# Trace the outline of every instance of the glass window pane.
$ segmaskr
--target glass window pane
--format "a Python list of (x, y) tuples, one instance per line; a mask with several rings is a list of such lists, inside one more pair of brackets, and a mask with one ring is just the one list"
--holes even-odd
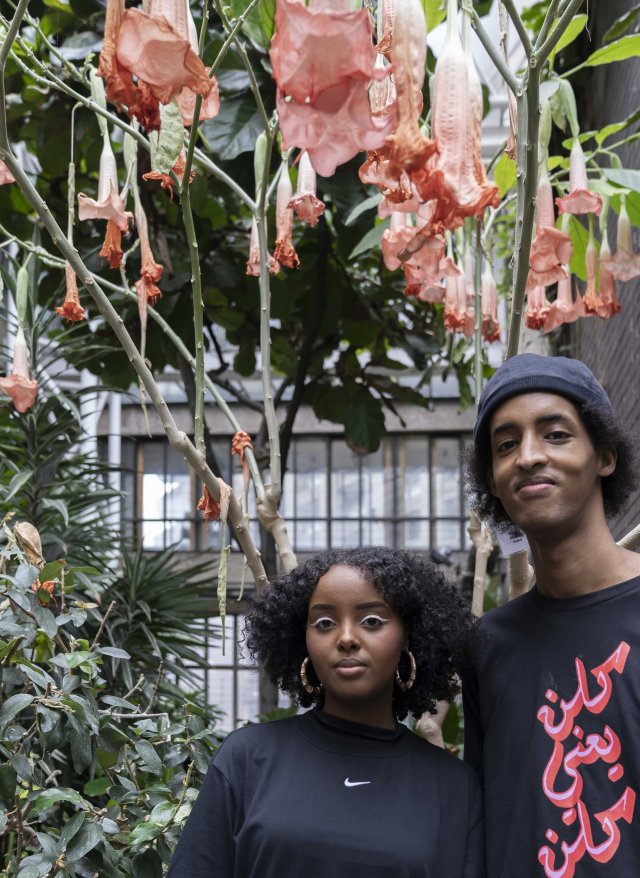
[(229, 615), (225, 617), (225, 631), (226, 635), (225, 644), (225, 655), (222, 654), (222, 629), (221, 620), (217, 618), (210, 623), (208, 664), (213, 665), (219, 665), (230, 666), (234, 663), (236, 644), (235, 646), (234, 621), (234, 617)]
[(295, 465), (295, 512), (296, 518), (326, 518), (327, 512), (327, 451), (325, 442), (302, 440), (297, 440), (294, 457)]
[(162, 443), (144, 443), (142, 448), (143, 456), (142, 495), (142, 515), (144, 519), (155, 519), (160, 520), (165, 517), (164, 506), (165, 489), (164, 478), (164, 449)]
[(167, 447), (165, 483), (164, 487), (166, 499), (166, 518), (174, 519), (194, 518), (194, 504), (191, 485), (192, 485), (190, 470), (184, 458), (171, 447)]
[(393, 542), (392, 537), (392, 527), (385, 522), (369, 521), (365, 520), (362, 524), (362, 532), (361, 543), (368, 545), (389, 545)]
[(360, 545), (360, 530), (358, 521), (331, 521), (331, 547), (356, 546)]
[(434, 547), (443, 552), (459, 549), (461, 540), (460, 533), (460, 523), (456, 521), (438, 521), (434, 523)]
[(225, 669), (215, 668), (208, 671), (207, 677), (208, 687), (208, 698), (209, 704), (219, 709), (224, 715), (220, 721), (219, 727), (221, 731), (227, 732), (232, 731), (234, 727), (233, 716), (233, 691), (234, 673), (232, 669)]
[(432, 441), (432, 468), (434, 484), (434, 513), (438, 516), (455, 516), (460, 515), (460, 474), (459, 447), (457, 439), (439, 438)]
[(304, 522), (296, 521), (293, 529), (294, 537), (294, 543), (296, 551), (306, 551), (317, 550), (327, 548), (327, 526), (324, 521), (318, 522)]
[(408, 518), (421, 518), (428, 517), (430, 512), (430, 500), (428, 454), (428, 438), (419, 439), (407, 439), (403, 444), (400, 455), (403, 483), (403, 489), (401, 495), (401, 514)]
[(430, 543), (429, 536), (429, 522), (426, 520), (409, 520), (403, 523), (402, 529), (403, 537), (401, 537), (401, 545), (407, 548), (427, 550)]
[[(359, 514), (359, 487), (358, 456), (341, 441), (332, 442), (331, 504), (333, 518), (338, 517), (357, 518)], [(333, 540), (333, 545), (345, 545), (345, 542), (337, 543)]]
[(254, 721), (257, 717), (259, 710), (259, 674), (257, 670), (239, 670), (237, 673), (237, 722)]
[(388, 472), (389, 492), (388, 503), (385, 494), (385, 472), (383, 458), (383, 447), (381, 446), (378, 451), (361, 458), (362, 465), (361, 472), (362, 494), (361, 513), (364, 518), (373, 517), (384, 517), (386, 510), (392, 509), (392, 486), (393, 474), (390, 467)]

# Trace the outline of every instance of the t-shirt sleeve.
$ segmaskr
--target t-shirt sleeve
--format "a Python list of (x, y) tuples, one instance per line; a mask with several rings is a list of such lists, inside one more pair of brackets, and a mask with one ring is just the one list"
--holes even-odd
[(166, 878), (212, 878), (233, 878), (235, 866), (234, 823), (236, 811), (235, 795), (228, 782), (213, 761), (209, 767), (204, 783), (186, 823), (171, 861)]
[(463, 675), (462, 685), (464, 724), (464, 759), (471, 767), (482, 785), (484, 779), (483, 772), (483, 737), (477, 680), (473, 667)]
[(469, 814), (464, 864), (461, 878), (486, 878), (486, 859), (484, 813), (482, 795), (479, 784), (474, 776), (469, 776)]

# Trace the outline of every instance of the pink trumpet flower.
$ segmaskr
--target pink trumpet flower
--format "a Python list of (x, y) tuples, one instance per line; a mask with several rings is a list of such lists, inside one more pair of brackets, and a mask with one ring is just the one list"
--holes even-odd
[(393, 114), (380, 117), (372, 116), (367, 93), (367, 83), (376, 76), (384, 79), (385, 71), (376, 72), (374, 65), (376, 54), (372, 41), (371, 25), (368, 10), (349, 11), (341, 2), (331, 4), (330, 8), (320, 8), (323, 0), (313, 0), (308, 6), (295, 0), (276, 0), (276, 32), (272, 40), (270, 54), (274, 78), (278, 86), (276, 100), (284, 149), (295, 146), (308, 150), (312, 165), (322, 176), (331, 176), (338, 165), (347, 161), (359, 152), (381, 147), (393, 126)]
[(497, 291), (496, 282), (492, 270), (491, 265), (487, 262), (483, 271), (481, 281), (481, 298), (482, 332), (483, 338), (489, 343), (500, 340), (500, 327), (497, 314)]
[[(253, 217), (250, 237), (249, 256), (246, 265), (246, 274), (249, 275), (259, 277), (261, 272), (261, 263), (259, 241), (257, 222)], [(269, 274), (274, 275), (280, 270), (280, 266), (277, 260), (269, 254), (267, 254)]]
[(4, 162), (0, 160), (0, 185), (5, 185), (10, 184), (15, 182), (15, 179)]
[(527, 290), (537, 286), (546, 286), (567, 277), (567, 270), (565, 266), (570, 260), (573, 247), (570, 236), (566, 233), (556, 228), (554, 224), (553, 194), (546, 166), (546, 158), (542, 159), (538, 181), (536, 209), (536, 234), (531, 246), (530, 257), (530, 270), (527, 282)]
[(127, 232), (132, 213), (125, 210), (124, 202), (119, 194), (116, 161), (109, 139), (105, 135), (100, 161), (98, 188), (98, 199), (93, 199), (82, 193), (78, 193), (78, 215), (80, 220), (93, 219), (102, 219), (111, 220), (123, 232)]
[[(618, 221), (617, 230), (616, 252), (612, 257), (609, 253), (604, 259), (605, 270), (610, 271), (617, 280), (628, 281), (640, 275), (640, 253), (633, 252), (631, 228), (630, 220), (624, 200), (622, 200)], [(603, 258), (601, 253), (601, 269)]]
[(0, 378), (0, 388), (12, 398), (15, 409), (22, 414), (34, 405), (37, 393), (38, 385), (37, 380), (29, 378), (29, 362), (27, 345), (23, 330), (19, 327), (15, 337), (14, 346), (12, 374), (4, 377)]
[(298, 171), (298, 176), (295, 196), (290, 199), (288, 207), (295, 212), (299, 220), (313, 226), (317, 224), (319, 216), (323, 214), (325, 205), (316, 195), (316, 173), (311, 164), (309, 157), (305, 151), (300, 156)]
[(590, 316), (585, 310), (584, 303), (581, 296), (577, 292), (575, 302), (573, 301), (572, 288), (572, 279), (567, 267), (567, 277), (562, 279), (558, 282), (556, 299), (551, 304), (543, 328), (544, 332), (548, 333), (562, 324), (571, 323), (582, 317)]
[(394, 133), (387, 138), (385, 153), (393, 164), (406, 171), (424, 167), (427, 158), (435, 152), (435, 143), (423, 134), (420, 128), (420, 116), (422, 109), (422, 88), (426, 66), (426, 23), (421, 3), (417, 0), (399, 0), (393, 24), (393, 40), (391, 51), (397, 100), (398, 121)]
[(279, 263), (289, 268), (298, 268), (300, 264), (293, 242), (293, 211), (289, 206), (293, 193), (287, 162), (283, 161), (281, 172), (277, 187), (276, 200), (276, 241), (274, 256)]
[(598, 261), (598, 253), (592, 228), (590, 229), (589, 238), (585, 254), (585, 263), (587, 279), (587, 284), (584, 299), (584, 306), (587, 313), (598, 314), (603, 308), (603, 302), (600, 297), (597, 285)]
[(85, 312), (79, 301), (79, 295), (77, 287), (76, 275), (69, 262), (65, 262), (66, 296), (63, 305), (55, 309), (58, 314), (71, 322), (77, 322), (85, 319)]
[(569, 192), (566, 196), (555, 198), (559, 213), (583, 214), (588, 213), (600, 214), (602, 207), (602, 198), (589, 190), (584, 153), (578, 137), (573, 142), (570, 158), (570, 167)]
[(201, 60), (191, 46), (187, 0), (151, 0), (149, 14), (134, 8), (125, 10), (119, 31), (116, 49), (117, 59), (122, 66), (148, 85), (153, 96), (162, 103), (168, 103), (186, 88), (207, 98), (213, 89), (213, 84)]
[(616, 280), (614, 274), (609, 267), (612, 259), (607, 236), (605, 229), (600, 250), (600, 297), (602, 301), (602, 305), (597, 312), (598, 316), (606, 319), (614, 315), (619, 312), (621, 308), (616, 291)]
[(525, 321), (527, 327), (531, 329), (540, 329), (544, 328), (550, 307), (549, 303), (547, 299), (545, 286), (538, 284), (527, 290), (527, 303)]
[(389, 227), (382, 233), (381, 248), (384, 264), (388, 270), (394, 271), (403, 264), (398, 255), (415, 236), (416, 232), (408, 214), (402, 212), (394, 211), (391, 215)]

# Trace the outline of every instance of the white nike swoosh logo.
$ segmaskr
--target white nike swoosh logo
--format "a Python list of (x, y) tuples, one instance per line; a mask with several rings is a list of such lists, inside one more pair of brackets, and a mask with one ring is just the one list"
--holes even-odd
[(347, 787), (354, 787), (362, 785), (366, 785), (371, 783), (371, 781), (364, 781), (354, 782), (350, 781), (348, 777), (344, 780), (344, 785)]

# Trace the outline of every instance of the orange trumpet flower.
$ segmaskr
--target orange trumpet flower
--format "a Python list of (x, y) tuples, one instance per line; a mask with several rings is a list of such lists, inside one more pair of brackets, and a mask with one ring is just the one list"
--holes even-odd
[(281, 172), (277, 187), (276, 198), (276, 241), (274, 256), (279, 263), (289, 268), (298, 268), (300, 263), (293, 242), (293, 211), (289, 206), (293, 192), (287, 161), (282, 162)]
[(80, 304), (75, 273), (69, 262), (65, 262), (66, 296), (63, 305), (55, 309), (58, 314), (71, 322), (77, 322), (85, 319), (85, 313), (84, 308)]

